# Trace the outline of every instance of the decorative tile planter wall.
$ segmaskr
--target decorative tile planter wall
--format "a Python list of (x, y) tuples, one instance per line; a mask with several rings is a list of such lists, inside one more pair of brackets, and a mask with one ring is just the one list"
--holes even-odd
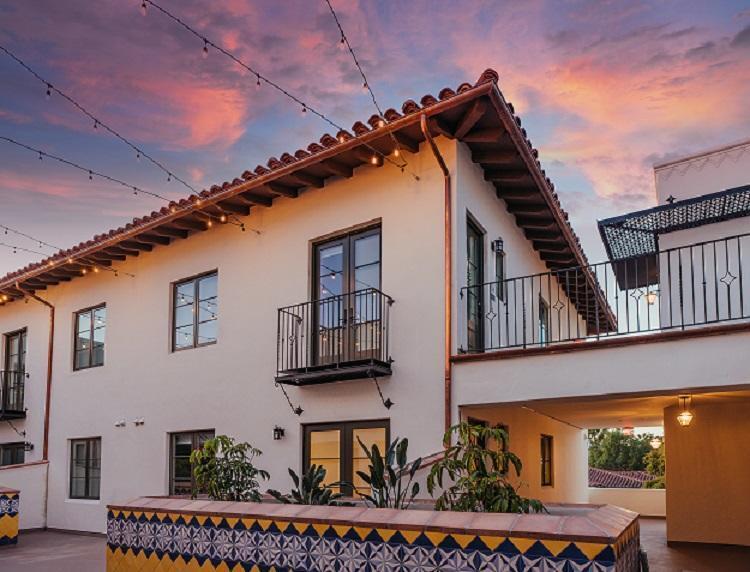
[(17, 544), (19, 525), (19, 505), (20, 493), (18, 490), (0, 487), (0, 547)]
[(107, 534), (107, 572), (126, 572), (147, 570), (296, 571), (459, 571), (484, 570), (516, 572), (532, 569), (547, 570), (638, 572), (639, 532), (637, 513), (610, 506), (577, 508), (570, 516), (489, 514), (379, 509), (197, 501), (157, 498), (141, 498), (128, 503), (109, 507)]

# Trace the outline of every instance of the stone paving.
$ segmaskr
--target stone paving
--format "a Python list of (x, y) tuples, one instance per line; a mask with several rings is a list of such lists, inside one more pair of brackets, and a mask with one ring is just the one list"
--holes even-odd
[[(0, 550), (0, 572), (105, 572), (105, 539), (101, 536), (71, 534), (48, 531), (21, 534), (18, 546)], [(649, 557), (651, 572), (745, 572), (750, 570), (750, 548), (736, 547), (713, 547), (697, 546), (670, 548), (665, 545), (665, 521), (658, 519), (641, 519), (641, 534), (642, 544)]]

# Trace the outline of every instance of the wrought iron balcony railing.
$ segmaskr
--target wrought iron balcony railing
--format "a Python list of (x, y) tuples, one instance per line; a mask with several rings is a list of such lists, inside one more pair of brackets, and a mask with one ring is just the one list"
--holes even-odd
[(654, 254), (553, 271), (461, 288), (460, 294), (463, 323), (459, 351), (467, 352), (543, 346), (554, 343), (700, 327), (729, 321), (750, 319), (750, 233), (663, 250)]
[(0, 420), (24, 418), (26, 415), (24, 405), (24, 390), (25, 380), (29, 375), (22, 371), (9, 371), (0, 371)]
[(389, 351), (389, 330), (391, 298), (377, 289), (369, 288), (353, 292), (288, 306), (278, 309), (277, 344), (277, 369), (276, 382), (281, 383), (303, 385), (333, 381), (390, 375), (392, 362)]

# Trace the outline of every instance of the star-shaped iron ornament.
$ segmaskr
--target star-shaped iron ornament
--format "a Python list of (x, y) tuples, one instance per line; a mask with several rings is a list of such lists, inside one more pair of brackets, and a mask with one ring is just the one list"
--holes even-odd
[(634, 298), (637, 302), (644, 295), (644, 291), (640, 288), (637, 288), (630, 293), (630, 296)]
[(491, 323), (497, 316), (497, 314), (492, 310), (490, 310), (490, 311), (486, 313), (486, 317)]
[(562, 301), (558, 299), (552, 306), (552, 308), (558, 312), (560, 312), (564, 307), (565, 309), (565, 304), (561, 302)]
[(728, 287), (733, 283), (736, 278), (728, 269), (725, 275), (719, 280), (723, 283)]

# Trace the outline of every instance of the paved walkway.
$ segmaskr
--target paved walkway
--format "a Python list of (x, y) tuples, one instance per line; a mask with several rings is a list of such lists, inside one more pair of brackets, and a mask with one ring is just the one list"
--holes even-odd
[[(0, 572), (105, 572), (105, 541), (103, 537), (52, 532), (33, 532), (20, 535), (18, 547), (0, 550)], [(747, 572), (750, 568), (750, 548), (732, 547), (711, 547), (695, 546), (675, 548), (667, 548), (665, 537), (666, 525), (663, 519), (641, 519), (641, 543), (648, 554), (651, 572)]]
[(105, 539), (101, 536), (69, 534), (49, 531), (43, 532), (20, 533), (18, 546), (5, 548), (0, 551), (0, 571), (5, 572), (105, 572)]

